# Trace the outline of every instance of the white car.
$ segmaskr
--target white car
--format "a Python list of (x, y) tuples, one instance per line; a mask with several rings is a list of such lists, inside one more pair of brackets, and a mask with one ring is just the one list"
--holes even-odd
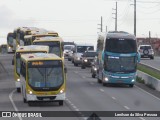
[(147, 58), (154, 59), (154, 52), (151, 45), (139, 45), (138, 50), (138, 51), (140, 54), (141, 58)]

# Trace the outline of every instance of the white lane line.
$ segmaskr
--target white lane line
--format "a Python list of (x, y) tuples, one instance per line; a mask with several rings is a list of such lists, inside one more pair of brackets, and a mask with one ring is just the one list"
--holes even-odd
[[(12, 106), (13, 106), (15, 111), (18, 112), (18, 110), (12, 98), (14, 93), (15, 91), (16, 93), (16, 89), (14, 90), (9, 94), (9, 98), (12, 104)], [(22, 120), (22, 118), (18, 116), (19, 120)]]
[(159, 100), (160, 100), (160, 98), (159, 98), (148, 92), (137, 86), (134, 87), (136, 87), (142, 91), (146, 93)]
[(142, 120), (146, 120), (142, 117), (138, 117)]
[(94, 83), (92, 82), (89, 83), (92, 85), (94, 85)]
[(126, 108), (127, 110), (131, 109), (127, 106), (124, 106), (124, 108)]
[(115, 96), (114, 98), (113, 96), (112, 99), (116, 100)]
[(85, 79), (87, 77), (83, 76), (81, 77)]
[(104, 90), (102, 89), (98, 89), (102, 92), (104, 92)]

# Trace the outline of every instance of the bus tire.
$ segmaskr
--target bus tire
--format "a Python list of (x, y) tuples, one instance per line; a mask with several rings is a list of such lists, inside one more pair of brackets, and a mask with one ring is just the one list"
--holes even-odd
[(94, 74), (92, 74), (92, 78), (95, 78), (96, 75)]
[(106, 83), (102, 82), (102, 85), (105, 86), (106, 86)]
[(133, 88), (134, 84), (129, 84), (129, 87)]
[(31, 106), (33, 105), (33, 102), (32, 101), (28, 101), (28, 105)]
[(82, 64), (81, 69), (85, 69), (85, 65), (84, 67)]
[(20, 93), (21, 91), (21, 89), (19, 88), (17, 88), (17, 92)]
[(63, 100), (62, 100), (60, 101), (59, 102), (59, 106), (63, 106)]
[(27, 102), (26, 98), (23, 98), (23, 102), (26, 103), (27, 103)]

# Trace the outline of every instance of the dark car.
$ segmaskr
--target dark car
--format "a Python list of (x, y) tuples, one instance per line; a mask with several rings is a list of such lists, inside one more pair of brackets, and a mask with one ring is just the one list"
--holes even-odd
[(94, 60), (95, 56), (97, 56), (97, 52), (93, 51), (86, 51), (82, 54), (81, 61), (81, 68), (84, 69), (88, 66), (91, 66), (91, 64)]

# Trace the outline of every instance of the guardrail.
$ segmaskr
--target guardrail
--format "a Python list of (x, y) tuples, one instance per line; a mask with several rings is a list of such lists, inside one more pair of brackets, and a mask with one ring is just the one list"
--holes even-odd
[[(158, 91), (160, 91), (160, 80), (150, 75), (138, 70), (137, 75), (137, 76), (142, 78), (143, 79), (145, 84), (157, 90)], [(160, 74), (160, 70), (151, 66), (145, 64), (139, 63), (137, 64), (140, 66), (142, 66), (153, 71), (154, 72), (158, 74)]]
[(138, 65), (146, 68), (149, 69), (158, 74), (160, 74), (160, 69), (158, 69), (152, 66), (144, 64), (145, 63), (138, 63)]

